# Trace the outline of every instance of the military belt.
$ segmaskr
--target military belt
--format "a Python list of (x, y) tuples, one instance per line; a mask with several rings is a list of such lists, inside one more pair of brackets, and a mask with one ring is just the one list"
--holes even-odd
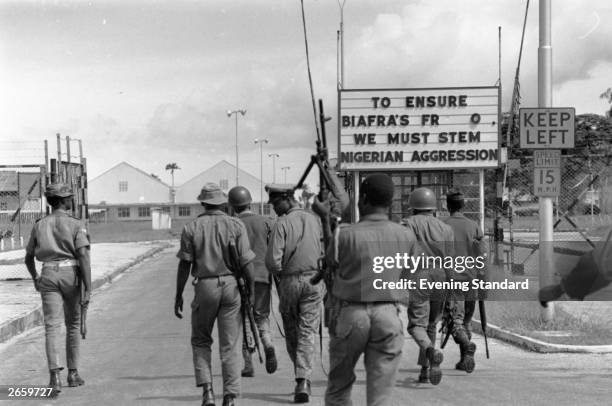
[(43, 264), (43, 269), (47, 268), (48, 269), (56, 269), (70, 267), (75, 267), (79, 266), (79, 262), (75, 259), (66, 259), (64, 260), (53, 261), (45, 262)]
[(218, 278), (230, 276), (233, 276), (233, 274), (229, 273), (230, 274), (215, 275), (198, 277), (194, 277), (193, 282), (192, 280), (192, 285), (194, 285), (194, 286), (198, 284), (200, 280)]
[(308, 270), (299, 272), (287, 273), (281, 271), (280, 273), (276, 274), (278, 276), (282, 278), (283, 277), (288, 277), (304, 275), (313, 274), (318, 272), (318, 270), (316, 269), (311, 269), (313, 270)]

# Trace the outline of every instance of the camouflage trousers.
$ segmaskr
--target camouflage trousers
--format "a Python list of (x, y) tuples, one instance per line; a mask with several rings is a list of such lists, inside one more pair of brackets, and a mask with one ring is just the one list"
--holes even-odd
[(282, 317), (287, 351), (294, 365), (295, 379), (310, 379), (314, 355), (316, 338), (321, 316), (322, 304), (325, 288), (323, 282), (313, 286), (309, 280), (315, 275), (316, 271), (297, 274), (281, 275), (278, 288), (279, 300), (279, 310)]

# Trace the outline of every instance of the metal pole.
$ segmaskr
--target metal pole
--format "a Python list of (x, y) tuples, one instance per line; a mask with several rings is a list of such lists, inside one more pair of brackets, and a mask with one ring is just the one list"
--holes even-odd
[(279, 154), (275, 153), (268, 154), (269, 157), (272, 157), (273, 161), (273, 183), (276, 183), (276, 172), (275, 161), (278, 156), (279, 158)]
[(284, 173), (284, 182), (286, 185), (287, 181), (287, 171), (291, 168), (288, 166), (284, 166), (286, 167), (282, 167), (281, 169)]
[(485, 197), (484, 182), (485, 178), (484, 177), (484, 170), (480, 168), (479, 173), (479, 189), (480, 223), (480, 228), (484, 233), (485, 227)]
[(61, 134), (57, 133), (57, 153), (58, 157), (57, 164), (57, 176), (56, 181), (58, 182), (62, 182), (63, 180), (61, 175), (61, 171), (62, 163), (61, 165), (62, 160), (61, 155), (61, 142), (60, 135)]
[[(551, 0), (539, 0), (539, 37), (538, 60), (538, 107), (543, 108), (552, 107), (552, 56), (551, 33)], [(541, 287), (549, 285), (553, 283), (553, 249), (552, 244), (554, 239), (553, 230), (553, 203), (551, 197), (539, 197), (539, 204), (540, 230), (540, 243), (539, 264), (540, 272), (539, 281)], [(554, 307), (553, 303), (549, 303), (547, 308), (541, 308), (541, 317), (543, 321), (548, 322), (552, 320), (554, 316)]]
[(236, 153), (236, 186), (240, 185), (239, 184), (239, 156), (238, 135), (238, 115), (236, 111), (235, 118), (235, 135), (236, 145), (235, 149)]

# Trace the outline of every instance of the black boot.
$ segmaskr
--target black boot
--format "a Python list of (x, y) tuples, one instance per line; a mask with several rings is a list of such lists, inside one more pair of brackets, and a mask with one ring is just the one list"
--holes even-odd
[(235, 395), (231, 394), (224, 395), (223, 402), (222, 406), (233, 406), (235, 405), (234, 401), (235, 399)]
[(430, 366), (429, 375), (429, 380), (432, 385), (437, 385), (441, 382), (442, 376), (442, 372), (439, 365), (443, 362), (443, 353), (439, 350), (429, 347), (426, 351), (426, 355), (429, 361)]
[(252, 357), (251, 352), (247, 349), (243, 349), (244, 368), (241, 373), (242, 378), (243, 377), (253, 377), (254, 375), (254, 369), (252, 361)]
[(265, 348), (265, 359), (266, 359), (265, 363), (266, 371), (270, 374), (274, 373), (277, 369), (277, 360), (275, 354), (275, 350), (273, 346), (269, 346)]
[(459, 328), (454, 332), (453, 337), (456, 343), (460, 345), (461, 358), (460, 362), (456, 365), (456, 369), (465, 371), (469, 373), (473, 372), (475, 365), (475, 361), (474, 357), (476, 346), (472, 341), (471, 343), (469, 336), (467, 332), (464, 328)]
[(84, 385), (84, 381), (79, 375), (77, 369), (69, 369), (67, 380), (69, 388), (70, 387), (75, 387), (79, 386)]
[(418, 382), (421, 383), (429, 383), (429, 371), (427, 367), (422, 367), (418, 378)]
[(50, 381), (48, 386), (52, 388), (52, 396), (57, 396), (61, 391), (62, 386), (60, 374), (61, 368), (56, 368), (58, 369), (54, 369), (50, 370)]
[(311, 385), (309, 380), (302, 378), (296, 380), (297, 384), (296, 385), (294, 395), (294, 403), (308, 403), (311, 392)]
[(211, 383), (206, 383), (204, 384), (203, 385), (203, 397), (202, 406), (215, 406), (215, 399), (213, 391), (213, 388)]

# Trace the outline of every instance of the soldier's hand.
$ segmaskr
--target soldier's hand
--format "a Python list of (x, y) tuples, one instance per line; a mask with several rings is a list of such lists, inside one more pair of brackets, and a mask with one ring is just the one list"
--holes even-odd
[(176, 317), (180, 319), (182, 319), (182, 315), (181, 313), (183, 309), (183, 300), (182, 296), (177, 296), (175, 299), (174, 312)]
[(83, 305), (85, 306), (89, 304), (91, 296), (91, 291), (89, 290), (84, 290), (83, 296), (80, 301), (81, 305)]
[(323, 202), (321, 202), (316, 196), (312, 205), (312, 209), (319, 217), (323, 218), (327, 217), (330, 213), (330, 204), (328, 200)]

